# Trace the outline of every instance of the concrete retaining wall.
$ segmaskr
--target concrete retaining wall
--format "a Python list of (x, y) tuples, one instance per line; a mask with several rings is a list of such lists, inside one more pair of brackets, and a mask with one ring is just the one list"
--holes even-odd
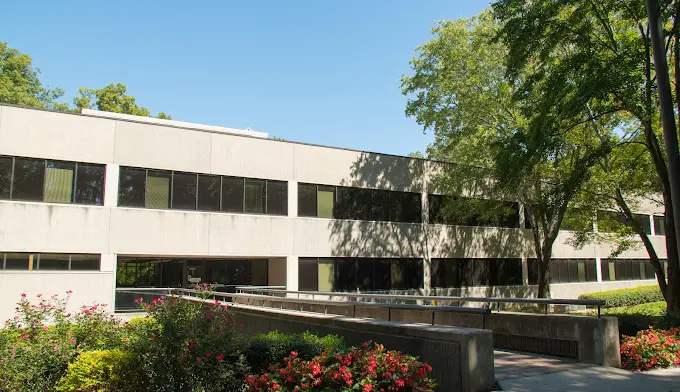
[(488, 390), (495, 383), (493, 356), (493, 339), (490, 331), (449, 326), (436, 326), (420, 324), (412, 324), (365, 318), (355, 318), (338, 315), (311, 313), (300, 313), (295, 311), (257, 307), (244, 305), (234, 305), (233, 310), (235, 322), (246, 325), (245, 331), (250, 334), (263, 333), (276, 330), (287, 333), (299, 333), (307, 331), (320, 335), (335, 334), (342, 336), (349, 345), (359, 345), (366, 341), (374, 340), (389, 348), (420, 357), (422, 361), (429, 363), (433, 368), (433, 376), (439, 386), (439, 391), (468, 391), (472, 392)]

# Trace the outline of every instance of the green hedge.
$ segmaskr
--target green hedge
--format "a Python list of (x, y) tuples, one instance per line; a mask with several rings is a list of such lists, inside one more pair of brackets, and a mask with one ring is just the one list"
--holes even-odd
[(132, 392), (139, 391), (142, 384), (142, 376), (139, 372), (137, 365), (137, 359), (135, 354), (117, 349), (109, 350), (85, 352), (79, 355), (75, 362), (69, 364), (66, 374), (60, 379), (56, 387), (56, 391), (61, 392)]
[(645, 330), (652, 326), (658, 329), (667, 329), (667, 328), (680, 325), (680, 317), (677, 315), (667, 315), (666, 301), (661, 301), (643, 304), (634, 306), (606, 309), (602, 310), (602, 315), (617, 317), (619, 324), (619, 335), (634, 336), (638, 331)]
[(664, 298), (657, 285), (645, 286), (634, 288), (614, 290), (583, 294), (579, 296), (579, 299), (590, 300), (604, 300), (605, 302), (604, 308), (611, 308), (627, 306), (632, 306), (640, 304), (664, 301)]
[(293, 351), (297, 352), (299, 357), (304, 360), (310, 360), (314, 357), (320, 355), (323, 351), (327, 351), (332, 354), (340, 351), (346, 347), (343, 339), (335, 335), (327, 335), (323, 337), (319, 337), (308, 332), (300, 334), (285, 334), (277, 331), (273, 331), (266, 334), (262, 334), (256, 335), (248, 339), (247, 345), (243, 353), (252, 371), (259, 372), (267, 370), (269, 366), (281, 361)]

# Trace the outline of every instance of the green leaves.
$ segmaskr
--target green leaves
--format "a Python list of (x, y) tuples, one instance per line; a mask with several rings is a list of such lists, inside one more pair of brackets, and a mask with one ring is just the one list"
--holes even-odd
[[(90, 109), (94, 108), (103, 111), (150, 117), (151, 115), (149, 111), (146, 107), (137, 105), (135, 97), (126, 94), (127, 90), (126, 86), (120, 83), (112, 84), (100, 89), (96, 89), (82, 88), (78, 90), (78, 95), (73, 100), (74, 105), (79, 110), (85, 108)], [(171, 119), (171, 117), (164, 112), (160, 112), (157, 117), (163, 119)]]

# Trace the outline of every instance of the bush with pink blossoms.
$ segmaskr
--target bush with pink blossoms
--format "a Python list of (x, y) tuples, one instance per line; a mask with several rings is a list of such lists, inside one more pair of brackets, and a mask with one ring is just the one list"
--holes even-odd
[(680, 328), (672, 328), (665, 330), (651, 328), (646, 330), (640, 331), (634, 336), (625, 336), (621, 343), (620, 347), (622, 367), (629, 370), (634, 370), (643, 371), (658, 368), (664, 368), (680, 365)]
[(429, 375), (432, 370), (431, 366), (411, 356), (387, 350), (381, 345), (374, 343), (366, 343), (360, 348), (351, 348), (335, 355), (325, 353), (308, 361), (303, 360), (294, 352), (281, 363), (271, 366), (267, 373), (247, 375), (245, 380), (249, 391), (294, 391), (301, 392), (324, 391), (357, 391), (368, 392), (391, 391), (433, 391), (436, 385)]

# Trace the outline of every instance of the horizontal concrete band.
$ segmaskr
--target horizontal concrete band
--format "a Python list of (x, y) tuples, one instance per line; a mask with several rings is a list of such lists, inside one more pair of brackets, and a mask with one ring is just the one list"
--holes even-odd
[(307, 331), (320, 335), (336, 334), (344, 338), (349, 345), (358, 345), (371, 340), (384, 344), (388, 349), (394, 349), (416, 356), (433, 366), (433, 376), (439, 385), (439, 391), (484, 391), (491, 387), (495, 381), (493, 358), (493, 339), (490, 331), (449, 326), (437, 326), (352, 317), (330, 314), (309, 313), (244, 305), (234, 305), (233, 310), (235, 322), (246, 325), (245, 331), (249, 334), (264, 333), (275, 330), (287, 333), (299, 333)]
[(493, 332), (494, 347), (498, 348), (519, 350), (559, 356), (572, 357), (581, 361), (614, 367), (620, 367), (618, 327), (617, 319), (612, 317), (596, 317), (569, 315), (550, 315), (508, 312), (485, 314), (450, 312), (435, 310), (393, 309), (356, 305), (330, 301), (326, 304), (294, 302), (289, 298), (284, 301), (273, 299), (240, 297), (234, 298), (235, 302), (266, 308), (275, 308), (325, 314), (367, 318), (400, 322), (453, 326), (467, 328), (485, 329)]

